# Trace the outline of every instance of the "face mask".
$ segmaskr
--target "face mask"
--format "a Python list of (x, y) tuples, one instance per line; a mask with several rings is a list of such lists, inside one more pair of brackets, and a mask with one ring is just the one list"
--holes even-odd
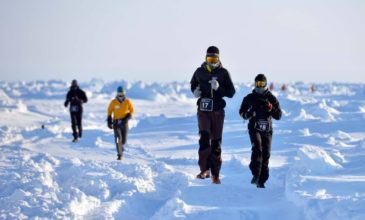
[(125, 100), (125, 96), (123, 95), (117, 95), (116, 99), (117, 98), (120, 102), (123, 102)]
[(219, 68), (220, 63), (218, 62), (216, 63), (208, 63), (209, 66), (213, 69), (217, 68), (218, 66)]
[(267, 89), (267, 87), (255, 87), (255, 89), (254, 89), (256, 93), (261, 94), (263, 94)]

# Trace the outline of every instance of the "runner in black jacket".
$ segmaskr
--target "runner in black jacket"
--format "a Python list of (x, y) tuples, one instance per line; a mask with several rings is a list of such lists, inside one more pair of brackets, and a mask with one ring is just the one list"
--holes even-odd
[(80, 89), (78, 85), (76, 80), (73, 80), (71, 84), (70, 90), (68, 91), (64, 105), (66, 108), (70, 103), (70, 109), (69, 107), (71, 118), (72, 127), (73, 133), (73, 138), (74, 136), (73, 142), (75, 142), (80, 138), (82, 137), (82, 119), (83, 107), (82, 105), (88, 101), (87, 97), (84, 91)]
[(271, 148), (272, 134), (273, 134), (272, 127), (272, 118), (279, 120), (282, 114), (279, 103), (276, 97), (268, 90), (266, 77), (262, 74), (258, 74), (255, 79), (255, 89), (243, 99), (239, 112), (240, 115), (245, 119), (249, 119), (248, 127), (250, 139), (252, 147), (251, 161), (249, 166), (253, 176), (251, 183), (256, 184), (258, 188), (265, 188), (264, 184), (269, 177), (269, 161)]
[(213, 46), (210, 46), (207, 51), (206, 61), (195, 72), (191, 80), (191, 90), (196, 98), (198, 98), (197, 104), (198, 106), (198, 123), (200, 136), (199, 143), (199, 159), (198, 163), (200, 167), (200, 173), (196, 177), (202, 179), (209, 178), (211, 170), (213, 183), (218, 184), (220, 183), (219, 174), (222, 162), (221, 155), (221, 145), (224, 119), (225, 115), (224, 109), (226, 103), (223, 97), (227, 97), (232, 98), (235, 93), (235, 89), (232, 82), (229, 72), (224, 68), (223, 68), (219, 58), (219, 51), (217, 47)]

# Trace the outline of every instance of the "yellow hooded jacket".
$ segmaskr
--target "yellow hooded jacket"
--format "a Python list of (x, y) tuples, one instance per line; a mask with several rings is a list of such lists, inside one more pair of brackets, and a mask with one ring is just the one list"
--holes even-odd
[(130, 116), (133, 116), (135, 109), (134, 111), (134, 107), (131, 101), (127, 98), (122, 102), (121, 102), (116, 98), (110, 102), (108, 109), (108, 116), (112, 116), (113, 113), (113, 119), (116, 120), (125, 118), (128, 113), (132, 115)]

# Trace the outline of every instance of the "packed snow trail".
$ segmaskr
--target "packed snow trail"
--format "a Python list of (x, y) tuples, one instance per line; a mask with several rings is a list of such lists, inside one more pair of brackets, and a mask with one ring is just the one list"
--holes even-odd
[[(283, 121), (274, 122), (274, 134), (270, 167), (270, 178), (265, 189), (258, 189), (250, 184), (251, 176), (248, 166), (250, 155), (250, 145), (245, 122), (238, 118), (237, 110), (243, 96), (250, 88), (241, 84), (237, 95), (227, 103), (223, 142), (222, 185), (213, 185), (210, 179), (201, 180), (194, 178), (198, 171), (197, 159), (198, 137), (195, 100), (191, 98), (186, 84), (165, 85), (161, 84), (142, 85), (138, 83), (128, 85), (138, 113), (131, 123), (131, 130), (123, 161), (116, 161), (116, 151), (113, 141), (113, 132), (106, 127), (106, 107), (112, 96), (107, 93), (115, 83), (103, 87), (93, 82), (84, 86), (91, 100), (85, 107), (84, 120), (84, 136), (78, 143), (71, 143), (71, 131), (68, 112), (63, 106), (63, 93), (67, 90), (64, 82), (51, 82), (0, 84), (1, 107), (0, 148), (0, 219), (23, 219), (27, 218), (64, 219), (256, 219), (278, 218), (283, 219), (364, 219), (365, 193), (365, 134), (363, 127), (365, 116), (364, 85), (339, 84), (326, 84), (316, 93), (307, 92), (303, 83), (288, 85), (288, 93), (277, 93), (284, 111)], [(40, 88), (38, 92), (30, 88)], [(46, 97), (42, 91), (48, 91)], [(147, 90), (149, 96), (144, 98)]]

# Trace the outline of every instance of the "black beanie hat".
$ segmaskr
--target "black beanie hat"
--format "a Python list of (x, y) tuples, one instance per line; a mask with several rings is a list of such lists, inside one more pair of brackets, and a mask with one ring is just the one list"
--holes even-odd
[(219, 57), (219, 49), (215, 46), (210, 46), (207, 50), (207, 56), (214, 56)]
[(78, 83), (76, 79), (73, 79), (71, 83), (71, 86), (78, 86)]
[(261, 74), (258, 74), (255, 78), (255, 82), (259, 81), (263, 81), (267, 82), (266, 76), (265, 75), (260, 73)]

